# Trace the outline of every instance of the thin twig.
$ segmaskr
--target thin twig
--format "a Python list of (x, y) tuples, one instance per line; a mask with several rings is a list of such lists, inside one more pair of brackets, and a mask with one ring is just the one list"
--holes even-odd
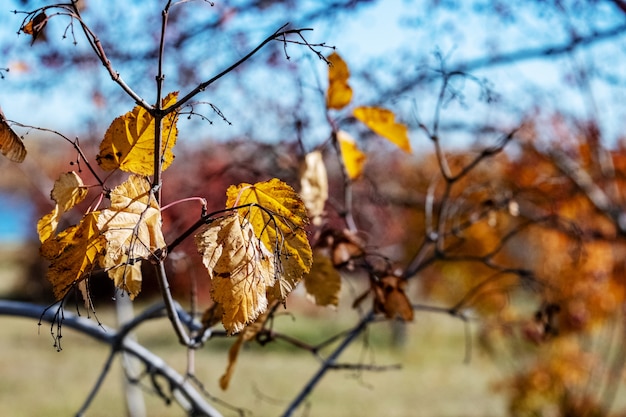
[(328, 371), (333, 369), (336, 360), (345, 350), (367, 327), (369, 323), (373, 321), (375, 316), (373, 311), (371, 311), (360, 320), (360, 321), (346, 337), (342, 342), (329, 356), (290, 404), (282, 415), (284, 417), (291, 416), (293, 413), (307, 397)]

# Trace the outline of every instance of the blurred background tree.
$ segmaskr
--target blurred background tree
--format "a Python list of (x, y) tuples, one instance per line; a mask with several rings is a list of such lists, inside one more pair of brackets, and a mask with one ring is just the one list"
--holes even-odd
[[(619, 68), (625, 60), (626, 3), (620, 0), (507, 2), (498, 0), (454, 1), (292, 1), (244, 0), (235, 2), (196, 2), (172, 10), (167, 40), (166, 83), (170, 91), (192, 86), (227, 67), (283, 24), (314, 28), (312, 41), (336, 47), (350, 67), (350, 81), (359, 103), (386, 106), (409, 126), (414, 152), (409, 157), (388, 147), (344, 113), (337, 122), (352, 132), (369, 158), (362, 178), (354, 182), (355, 220), (365, 242), (400, 266), (412, 302), (436, 302), (444, 311), (480, 321), (479, 343), (508, 373), (499, 390), (507, 396), (511, 415), (608, 415), (623, 379), (626, 334), (624, 328), (626, 203), (623, 194), (626, 171), (622, 126), (626, 80)], [(329, 129), (324, 108), (326, 69), (309, 51), (274, 44), (254, 58), (255, 64), (235, 71), (189, 110), (189, 138), (181, 138), (179, 159), (190, 163), (173, 167), (164, 194), (169, 201), (188, 195), (220, 195), (209, 203), (222, 208), (222, 191), (231, 183), (256, 181), (272, 175), (297, 185), (299, 164), (304, 154), (329, 141)], [(115, 87), (85, 44), (62, 19), (53, 19), (34, 43), (5, 30), (0, 42), (1, 104), (9, 119), (74, 133), (85, 147), (94, 149), (109, 122), (133, 104)], [(160, 15), (144, 3), (83, 0), (82, 11), (125, 80), (143, 95), (153, 88)], [(2, 160), (4, 195), (24, 194), (33, 206), (33, 219), (49, 210), (48, 192), (54, 173), (68, 169), (74, 153), (32, 139), (41, 133), (23, 131), (30, 152), (47, 155), (41, 176), (26, 164), (21, 173)], [(335, 208), (327, 210), (334, 229), (342, 228), (340, 167), (326, 153)], [(173, 235), (187, 226), (183, 206), (167, 212), (166, 225)], [(170, 265), (181, 293), (187, 292), (192, 266)], [(0, 13), (0, 27), (19, 29), (24, 14)], [(45, 2), (12, 0), (5, 8), (29, 11)], [(515, 137), (503, 144), (501, 140), (514, 130)], [(35, 294), (30, 286), (21, 296)], [(180, 248), (190, 257), (193, 248)], [(50, 112), (50, 107), (68, 112)]]

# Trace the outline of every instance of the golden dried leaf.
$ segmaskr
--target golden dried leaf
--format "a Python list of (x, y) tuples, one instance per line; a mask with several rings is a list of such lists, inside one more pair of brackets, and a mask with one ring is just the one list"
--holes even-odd
[(253, 185), (244, 183), (237, 186), (231, 186), (227, 191), (227, 208), (249, 205), (239, 211), (240, 217), (248, 220), (252, 226), (255, 234), (268, 249), (274, 254), (279, 284), (274, 286), (272, 294), (268, 294), (269, 298), (283, 300), (295, 286), (310, 269), (312, 262), (312, 253), (304, 227), (308, 224), (308, 220), (304, 204), (298, 195), (290, 186), (275, 178), (265, 182), (257, 183)]
[(327, 108), (332, 109), (341, 109), (350, 103), (353, 93), (348, 81), (350, 74), (347, 64), (343, 60), (338, 53), (333, 53), (326, 58), (330, 61), (328, 76), (329, 82), (326, 99)]
[(27, 153), (25, 146), (22, 140), (11, 128), (8, 124), (2, 111), (0, 108), (0, 152), (12, 161), (19, 163), (23, 162)]
[(58, 226), (60, 214), (59, 213), (59, 206), (55, 205), (54, 209), (49, 213), (45, 215), (38, 221), (37, 226), (37, 230), (40, 241), (42, 243), (49, 239), (51, 237), (56, 234), (56, 231)]
[(322, 306), (332, 305), (337, 306), (339, 301), (339, 295), (341, 288), (341, 277), (339, 273), (335, 268), (329, 257), (325, 255), (324, 251), (319, 249), (314, 251), (313, 258), (313, 264), (309, 273), (304, 278), (304, 285), (307, 293), (317, 305)]
[(359, 150), (355, 141), (349, 134), (344, 131), (338, 131), (337, 136), (340, 146), (342, 160), (346, 169), (349, 178), (353, 180), (358, 179), (362, 174), (364, 165), (367, 158), (365, 154)]
[[(141, 288), (139, 283), (141, 279), (139, 264), (141, 259), (148, 259), (167, 246), (163, 237), (161, 227), (162, 223), (160, 209), (152, 193), (150, 184), (146, 178), (136, 175), (132, 175), (123, 183), (110, 192), (111, 206), (101, 212), (98, 221), (98, 227), (103, 233), (106, 240), (106, 253), (103, 260), (103, 266), (108, 269), (109, 277), (115, 281), (121, 289), (128, 291), (131, 297), (136, 296)], [(122, 265), (129, 265), (135, 268), (123, 267)], [(130, 273), (127, 277), (124, 272)]]
[(56, 230), (61, 216), (85, 198), (87, 194), (87, 190), (84, 185), (81, 179), (74, 171), (66, 173), (63, 173), (55, 182), (51, 195), (56, 204), (52, 212), (45, 215), (38, 221), (37, 230), (41, 243), (56, 234)]
[(51, 192), (51, 197), (58, 205), (61, 213), (66, 212), (79, 203), (84, 200), (87, 194), (87, 190), (84, 185), (81, 179), (75, 171), (61, 174), (55, 183), (52, 191)]
[(41, 255), (51, 262), (47, 276), (48, 280), (52, 283), (55, 296), (57, 300), (62, 299), (72, 287), (82, 280), (93, 270), (105, 248), (105, 241), (97, 226), (99, 212), (91, 212), (84, 216), (79, 224), (68, 228), (57, 236), (47, 239), (41, 246)]
[(327, 173), (322, 154), (320, 151), (313, 151), (306, 155), (301, 168), (300, 182), (301, 186), (300, 195), (304, 203), (313, 224), (317, 225), (321, 225), (325, 204), (328, 198), (328, 180)]
[[(96, 159), (101, 168), (105, 170), (120, 169), (124, 171), (142, 175), (153, 175), (154, 169), (155, 119), (147, 110), (140, 106), (136, 106), (132, 111), (115, 119), (108, 129), (103, 140), (100, 145), (100, 151)], [(176, 113), (170, 113), (162, 120), (162, 170), (166, 170), (173, 161), (174, 157), (172, 150), (177, 140), (177, 117)], [(167, 95), (162, 101), (163, 109), (176, 103), (178, 93), (174, 92)]]
[(395, 122), (395, 117), (394, 113), (386, 109), (375, 107), (358, 107), (353, 110), (353, 115), (367, 126), (373, 131), (379, 135), (384, 137), (396, 145), (405, 152), (410, 153), (411, 147), (408, 135), (408, 128), (403, 124)]
[(196, 245), (212, 280), (211, 298), (223, 308), (222, 323), (229, 334), (240, 332), (247, 324), (255, 321), (259, 315), (266, 311), (268, 303), (267, 296), (267, 289), (276, 283), (276, 273), (273, 254), (267, 250), (261, 241), (256, 237), (251, 224), (236, 213), (216, 220), (195, 236)]
[(113, 280), (115, 286), (128, 294), (132, 301), (140, 291), (142, 282), (141, 261), (130, 261), (127, 255), (123, 255), (119, 260), (119, 264), (112, 266), (110, 259), (104, 257), (104, 267), (107, 268), (107, 273), (110, 279)]

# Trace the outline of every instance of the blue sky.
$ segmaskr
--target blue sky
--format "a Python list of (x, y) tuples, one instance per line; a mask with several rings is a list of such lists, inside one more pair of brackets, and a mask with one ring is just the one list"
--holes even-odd
[[(545, 14), (539, 20), (534, 12), (519, 12), (514, 23), (479, 14), (476, 8), (482, 1), (458, 2), (459, 10), (430, 10), (420, 6), (427, 3), (419, 1), (387, 0), (377, 2), (337, 21), (316, 24), (310, 38), (312, 42), (322, 41), (335, 46), (352, 69), (370, 68), (382, 83), (388, 76), (385, 68), (401, 62), (407, 50), (428, 58), (427, 65), (437, 66), (433, 53), (437, 50), (446, 55), (451, 66), (493, 53), (498, 54), (550, 44), (567, 43), (573, 27), (582, 34), (611, 26), (625, 18), (613, 11), (609, 2), (599, 6), (595, 20), (573, 14), (566, 19), (561, 16)], [(514, 126), (521, 115), (534, 106), (545, 112), (560, 110), (583, 116), (596, 116), (609, 142), (621, 135), (626, 112), (622, 103), (626, 102), (626, 87), (593, 81), (590, 95), (582, 95), (579, 88), (568, 86), (568, 75), (590, 68), (613, 72), (625, 58), (619, 43), (613, 41), (564, 57), (558, 57), (551, 60), (529, 60), (510, 65), (474, 71), (476, 76), (487, 78), (503, 100), (498, 107), (475, 105), (468, 109), (452, 103), (446, 110), (443, 118)], [(8, 66), (12, 69), (0, 83), (0, 104), (8, 118), (30, 124), (59, 130), (71, 135), (71, 130), (88, 114), (93, 116), (94, 110), (83, 95), (73, 93), (82, 89), (88, 91), (97, 82), (109, 82), (103, 67), (93, 74), (79, 74), (71, 79), (71, 83), (43, 94), (21, 87), (30, 76), (46, 69), (33, 67), (23, 72), (19, 70), (19, 63), (28, 63), (29, 39), (15, 35), (21, 18), (5, 11), (20, 7), (16, 1), (3, 2), (4, 10), (0, 10), (0, 27), (15, 27), (15, 30), (3, 30), (0, 36), (15, 36), (15, 42), (5, 52), (0, 67)], [(437, 84), (419, 87), (418, 94), (389, 104), (411, 109), (399, 117), (408, 122), (418, 118), (428, 121), (435, 103)], [(0, 195), (0, 240), (23, 234), (24, 218), (28, 216), (20, 202)], [(304, 49), (289, 48), (306, 79), (307, 87), (313, 90), (315, 78), (325, 83), (326, 67)], [(221, 130), (227, 134), (237, 129), (237, 122), (251, 105), (250, 96), (228, 97), (233, 103), (219, 102), (235, 122), (233, 127), (217, 123), (201, 134), (219, 136)], [(282, 85), (286, 92), (294, 84), (270, 78), (272, 74), (256, 72), (253, 65), (249, 76), (262, 87), (271, 83), (275, 89)], [(128, 100), (122, 100), (109, 108), (97, 110), (97, 118), (106, 121), (131, 109)], [(274, 119), (258, 117), (258, 130), (277, 140), (286, 139), (272, 130)], [(376, 86), (354, 80), (355, 100), (372, 100), (367, 92)], [(325, 140), (326, 130), (312, 131), (310, 140), (314, 144)], [(412, 138), (414, 148), (428, 144), (416, 133)], [(405, 72), (410, 73), (420, 63), (409, 63)], [(90, 7), (97, 7), (102, 0), (89, 0)], [(307, 97), (312, 102), (320, 99), (313, 94)], [(282, 22), (290, 16), (278, 16), (276, 20)], [(456, 137), (449, 142), (458, 143), (464, 138)], [(202, 64), (211, 65), (210, 55)], [(106, 122), (102, 122), (100, 129), (106, 129)], [(306, 27), (306, 22), (293, 22)], [(270, 89), (260, 88), (259, 94)], [(52, 37), (51, 42), (63, 42)], [(71, 48), (71, 42), (63, 41)], [(11, 96), (2, 92), (11, 91)]]

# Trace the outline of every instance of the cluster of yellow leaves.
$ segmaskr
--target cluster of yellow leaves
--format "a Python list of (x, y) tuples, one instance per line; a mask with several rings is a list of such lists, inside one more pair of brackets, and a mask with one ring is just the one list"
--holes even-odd
[(222, 305), (223, 311), (222, 321), (225, 328), (230, 334), (238, 332), (266, 311), (268, 304), (276, 300), (282, 302), (311, 267), (312, 255), (304, 227), (307, 223), (306, 209), (302, 201), (294, 190), (286, 184), (276, 179), (252, 185), (245, 183), (228, 188), (226, 208), (237, 210), (234, 214), (217, 219), (196, 235), (196, 243), (213, 283), (212, 296), (214, 301)]
[[(393, 143), (405, 152), (410, 153), (411, 149), (407, 127), (403, 124), (396, 122), (394, 113), (384, 108), (361, 106), (353, 109), (352, 115), (373, 131)], [(351, 103), (353, 92), (348, 82), (350, 74), (347, 64), (336, 52), (328, 56), (329, 66), (328, 78), (329, 82), (326, 97), (326, 105), (328, 109), (339, 110)], [(359, 149), (355, 141), (346, 132), (338, 131), (336, 137), (340, 144), (341, 156), (350, 179), (354, 180), (361, 176), (366, 158), (365, 154)]]
[[(74, 285), (79, 285), (85, 296), (85, 287), (80, 283), (97, 267), (103, 268), (118, 287), (134, 298), (141, 290), (141, 260), (159, 257), (167, 246), (162, 234), (160, 208), (152, 192), (151, 183), (144, 177), (154, 173), (155, 119), (149, 111), (137, 105), (133, 110), (115, 119), (109, 127), (101, 143), (97, 161), (103, 170), (119, 169), (133, 174), (123, 183), (110, 192), (110, 207), (101, 211), (89, 212), (79, 223), (58, 234), (57, 229), (61, 216), (85, 198), (87, 191), (80, 177), (74, 172), (63, 174), (55, 183), (51, 196), (56, 204), (54, 209), (39, 220), (37, 228), (42, 247), (42, 255), (51, 262), (48, 277), (53, 286), (57, 299), (62, 299)], [(177, 138), (177, 113), (170, 113), (162, 119), (162, 144), (161, 148), (162, 170), (166, 169), (174, 159), (172, 150)], [(3, 153), (10, 151), (12, 159), (24, 159), (18, 147), (21, 143), (12, 131), (4, 131), (8, 128), (3, 118), (0, 133)], [(162, 101), (163, 108), (174, 105), (178, 94), (174, 92), (167, 95)], [(28, 24), (23, 31), (30, 30)]]
[(38, 224), (38, 233), (42, 243), (41, 254), (51, 262), (47, 277), (52, 284), (56, 299), (62, 299), (72, 287), (81, 283), (97, 267), (103, 267), (119, 288), (129, 293), (132, 299), (140, 292), (141, 278), (140, 264), (142, 259), (147, 259), (166, 247), (161, 230), (161, 218), (159, 208), (155, 201), (150, 188), (150, 183), (143, 177), (134, 175), (111, 192), (111, 207), (102, 211), (95, 211), (87, 213), (78, 224), (56, 234), (56, 230), (60, 216), (66, 211), (84, 199), (86, 191), (78, 175), (74, 173), (62, 174), (56, 183), (51, 195), (57, 204), (52, 212), (42, 217)]

